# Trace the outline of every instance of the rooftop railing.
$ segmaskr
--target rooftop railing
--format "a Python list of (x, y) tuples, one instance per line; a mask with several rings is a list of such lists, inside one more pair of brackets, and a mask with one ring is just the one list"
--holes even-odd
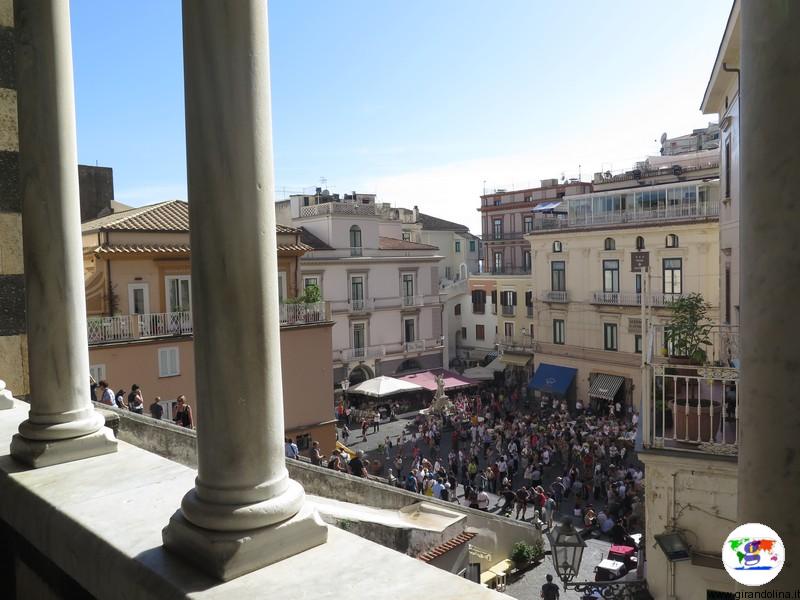
[(307, 206), (300, 207), (300, 216), (305, 217), (340, 214), (341, 215), (366, 216), (374, 216), (377, 214), (375, 204), (363, 204), (352, 202), (330, 202)]
[(664, 221), (694, 220), (702, 218), (715, 217), (719, 216), (719, 202), (714, 202), (685, 205), (669, 206), (656, 209), (644, 209), (617, 211), (596, 214), (592, 213), (584, 215), (564, 215), (557, 217), (534, 218), (533, 231), (596, 227), (611, 224), (642, 223)]

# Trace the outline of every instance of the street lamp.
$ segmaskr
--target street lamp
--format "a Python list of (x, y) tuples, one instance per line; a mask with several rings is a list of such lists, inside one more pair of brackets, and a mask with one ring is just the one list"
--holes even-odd
[(572, 589), (586, 597), (600, 597), (604, 599), (643, 600), (652, 600), (652, 595), (648, 592), (646, 580), (619, 581), (602, 581), (598, 582), (584, 581), (572, 582), (578, 574), (586, 543), (574, 527), (570, 518), (566, 517), (553, 534), (549, 532), (546, 534), (549, 542), (555, 571), (563, 583), (565, 590)]

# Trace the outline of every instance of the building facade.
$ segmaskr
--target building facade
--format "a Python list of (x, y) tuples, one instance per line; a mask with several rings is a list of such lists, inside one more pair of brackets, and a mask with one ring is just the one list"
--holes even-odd
[[(709, 305), (712, 320), (718, 315), (718, 181), (702, 169), (703, 178), (690, 180), (681, 175), (640, 173), (632, 183), (624, 174), (621, 180), (595, 185), (595, 192), (567, 197), (555, 213), (536, 215), (532, 232), (526, 236), (534, 259), (533, 277), (536, 351), (535, 364), (566, 368), (560, 375), (566, 378), (560, 391), (571, 402), (606, 406), (611, 401), (638, 408), (645, 336), (642, 325), (642, 299), (652, 322), (665, 322), (670, 316), (669, 302), (698, 291)], [(632, 272), (632, 254), (648, 253), (650, 274)]]
[[(139, 384), (145, 395), (145, 411), (156, 396), (160, 396), (165, 419), (171, 418), (177, 396), (184, 394), (191, 405), (196, 399), (192, 310), (191, 255), (187, 202), (171, 201), (112, 214), (83, 224), (84, 268), (87, 302), (90, 369), (94, 381), (107, 380), (115, 391)], [(300, 231), (280, 226), (277, 231), (279, 292), (281, 303), (281, 362), (286, 433), (303, 444), (312, 438), (319, 441), (325, 450), (332, 449), (335, 441), (333, 416), (332, 369), (329, 360), (331, 341), (331, 322), (325, 303), (307, 304), (291, 302), (297, 295), (299, 257), (310, 248), (299, 241)]]
[(555, 179), (541, 180), (541, 187), (514, 191), (497, 190), (493, 193), (482, 195), (480, 209), (481, 215), (483, 250), (483, 273), (514, 275), (531, 273), (531, 264), (530, 247), (523, 237), (533, 229), (534, 213), (547, 210), (558, 203), (565, 196), (592, 191), (591, 184), (573, 180), (561, 184)]
[(354, 384), (378, 375), (394, 375), (444, 366), (444, 343), (442, 325), (442, 306), (439, 296), (439, 267), (442, 257), (437, 247), (404, 239), (402, 220), (386, 218), (373, 195), (352, 193), (340, 198), (323, 192), (314, 196), (292, 195), (290, 199), (276, 204), (278, 222), (303, 229), (303, 241), (313, 248), (300, 261), (300, 286), (317, 285), (330, 306), (333, 322), (333, 350), (334, 380), (337, 385), (345, 380)]

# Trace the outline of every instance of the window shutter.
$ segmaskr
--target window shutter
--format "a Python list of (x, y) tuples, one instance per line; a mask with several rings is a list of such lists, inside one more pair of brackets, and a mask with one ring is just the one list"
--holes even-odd
[(500, 302), (501, 306), (507, 306), (507, 292), (501, 292), (500, 295)]
[(532, 292), (528, 290), (525, 294), (525, 305), (528, 307), (532, 306)]
[(491, 293), (492, 303), (496, 305), (497, 303), (497, 291), (495, 290), (494, 289)]
[(517, 306), (518, 294), (516, 291), (512, 291), (514, 292), (511, 292), (511, 301), (512, 299), (511, 305), (513, 306)]

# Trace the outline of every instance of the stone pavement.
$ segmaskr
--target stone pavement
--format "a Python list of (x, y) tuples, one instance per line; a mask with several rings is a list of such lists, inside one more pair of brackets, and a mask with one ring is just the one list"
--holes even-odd
[[(540, 565), (524, 574), (520, 579), (508, 584), (505, 594), (521, 600), (536, 600), (540, 598), (541, 587), (546, 583), (546, 574), (553, 574), (553, 582), (560, 587), (560, 600), (580, 600), (583, 596), (573, 590), (565, 591), (562, 583), (558, 578), (553, 567), (552, 558), (549, 554)], [(610, 542), (594, 539), (587, 539), (587, 546), (584, 551), (577, 581), (594, 581), (594, 567), (606, 556), (611, 545)], [(545, 549), (549, 551), (549, 546), (545, 537)]]

